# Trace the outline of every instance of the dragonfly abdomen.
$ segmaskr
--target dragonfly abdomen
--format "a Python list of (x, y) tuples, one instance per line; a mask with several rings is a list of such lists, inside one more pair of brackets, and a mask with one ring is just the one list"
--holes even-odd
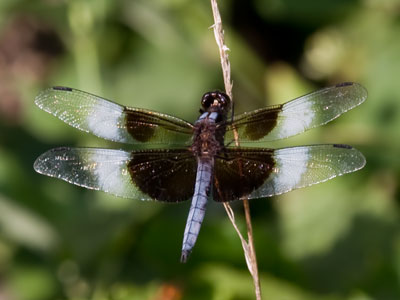
[(183, 243), (182, 247), (181, 262), (185, 263), (193, 248), (196, 242), (201, 226), (204, 217), (211, 184), (211, 180), (213, 168), (213, 159), (206, 162), (202, 162), (199, 158), (198, 163), (196, 181), (195, 186), (194, 193), (185, 229)]

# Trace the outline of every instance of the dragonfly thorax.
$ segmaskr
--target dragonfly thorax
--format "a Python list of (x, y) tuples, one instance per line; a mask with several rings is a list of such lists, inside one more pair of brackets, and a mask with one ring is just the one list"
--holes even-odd
[(203, 159), (211, 158), (218, 154), (223, 147), (223, 143), (217, 139), (217, 125), (212, 118), (205, 117), (207, 118), (201, 119), (197, 122), (196, 121), (195, 127), (193, 141), (191, 148), (190, 148), (194, 155), (200, 158), (205, 158)]

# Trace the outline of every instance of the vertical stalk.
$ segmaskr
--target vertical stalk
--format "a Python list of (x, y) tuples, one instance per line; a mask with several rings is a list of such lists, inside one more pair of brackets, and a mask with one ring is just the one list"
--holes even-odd
[[(228, 202), (224, 202), (224, 206), (229, 218), (231, 221), (242, 243), (246, 261), (249, 271), (253, 278), (253, 283), (254, 283), (256, 299), (261, 300), (261, 288), (260, 283), (255, 249), (254, 246), (253, 232), (252, 228), (251, 217), (248, 199), (244, 198), (243, 200), (246, 222), (248, 242), (245, 240), (241, 234), (235, 222), (235, 217), (233, 211)], [(231, 73), (230, 64), (228, 54), (229, 48), (226, 46), (224, 38), (224, 32), (222, 26), (222, 22), (217, 3), (217, 0), (211, 0), (212, 12), (213, 10), (214, 23), (213, 28), (216, 42), (218, 46), (223, 74), (226, 94), (230, 97), (233, 104)], [(239, 146), (239, 139), (237, 131), (234, 132), (236, 146)]]

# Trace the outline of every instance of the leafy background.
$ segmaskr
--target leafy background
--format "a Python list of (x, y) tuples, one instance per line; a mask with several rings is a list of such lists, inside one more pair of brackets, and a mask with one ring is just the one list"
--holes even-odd
[[(0, 299), (253, 299), (254, 293), (239, 241), (221, 205), (210, 203), (198, 242), (187, 265), (179, 264), (180, 247), (189, 204), (169, 205), (127, 200), (80, 188), (34, 173), (32, 165), (36, 157), (49, 148), (64, 145), (76, 146), (121, 147), (75, 130), (34, 106), (33, 99), (39, 91), (51, 85), (71, 86), (114, 100), (122, 104), (165, 112), (192, 121), (197, 117), (200, 97), (204, 92), (223, 87), (218, 52), (210, 26), (213, 22), (209, 1), (173, 0), (79, 0), (61, 1), (1, 0), (0, 5)], [(316, 89), (343, 81), (358, 81), (369, 90), (369, 98), (364, 104), (327, 125), (271, 146), (281, 146), (320, 143), (348, 143), (360, 149), (368, 159), (364, 170), (328, 182), (269, 199), (251, 201), (255, 239), (264, 298), (277, 300), (304, 299), (400, 299), (400, 230), (399, 226), (400, 126), (400, 0), (331, 1), (327, 0), (255, 0), (251, 1), (229, 0), (220, 3), (231, 59), (236, 113), (286, 101)], [(244, 227), (241, 204), (234, 203), (239, 225)]]

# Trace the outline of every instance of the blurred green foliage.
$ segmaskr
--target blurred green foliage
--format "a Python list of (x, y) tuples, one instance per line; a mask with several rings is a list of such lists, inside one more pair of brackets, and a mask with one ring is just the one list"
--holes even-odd
[[(122, 148), (73, 129), (34, 106), (33, 100), (38, 91), (52, 85), (70, 86), (112, 99), (118, 103), (165, 112), (192, 121), (197, 117), (200, 97), (204, 92), (223, 87), (218, 52), (210, 26), (213, 22), (209, 2), (184, 0), (83, 0), (57, 1), (1, 0), (0, 5), (0, 299), (116, 299), (252, 299), (254, 293), (239, 241), (220, 204), (210, 203), (198, 242), (188, 264), (179, 264), (180, 247), (189, 204), (169, 205), (127, 200), (73, 186), (35, 173), (31, 167), (36, 157), (49, 148), (62, 145)], [(399, 218), (400, 136), (400, 0), (329, 1), (261, 0), (247, 1), (231, 0), (220, 3), (231, 61), (236, 113), (286, 101), (318, 88), (343, 81), (358, 81), (369, 90), (369, 98), (363, 105), (325, 126), (270, 146), (280, 146), (319, 143), (348, 143), (360, 149), (368, 159), (364, 170), (328, 182), (280, 196), (251, 202), (255, 240), (264, 298), (277, 300), (320, 299), (333, 300), (400, 299), (400, 235)], [(239, 225), (243, 226), (241, 203), (234, 203)]]

